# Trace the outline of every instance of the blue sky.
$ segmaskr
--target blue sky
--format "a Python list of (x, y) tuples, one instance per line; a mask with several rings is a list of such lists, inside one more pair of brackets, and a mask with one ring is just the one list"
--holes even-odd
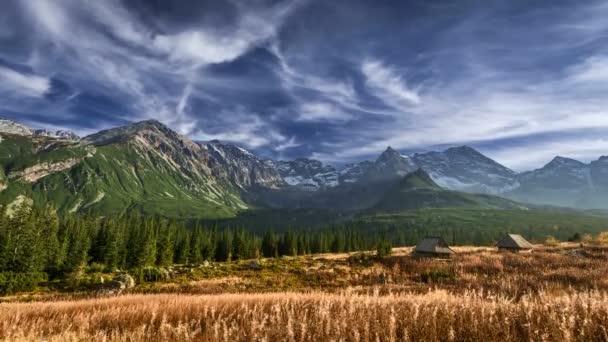
[(525, 0), (481, 1), (418, 1), (316, 0), (267, 1), (52, 0), (36, 1), (4, 0), (0, 20), (0, 116), (38, 127), (69, 128), (82, 135), (134, 121), (153, 118), (196, 140), (216, 139), (238, 143), (265, 156), (277, 158), (312, 157), (326, 162), (341, 163), (375, 157), (389, 145), (406, 153), (469, 144), (516, 171), (539, 167), (558, 155), (589, 161), (608, 153), (608, 5), (603, 1), (531, 1)]

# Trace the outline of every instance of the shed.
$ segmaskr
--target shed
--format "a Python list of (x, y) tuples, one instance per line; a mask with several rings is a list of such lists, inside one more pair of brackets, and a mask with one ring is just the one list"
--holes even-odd
[(508, 234), (500, 240), (497, 245), (499, 250), (518, 251), (527, 251), (531, 250), (534, 246), (524, 238), (520, 235), (516, 234)]
[(414, 250), (415, 254), (421, 256), (449, 257), (456, 253), (448, 246), (448, 245), (444, 239), (440, 237), (427, 237), (417, 244)]

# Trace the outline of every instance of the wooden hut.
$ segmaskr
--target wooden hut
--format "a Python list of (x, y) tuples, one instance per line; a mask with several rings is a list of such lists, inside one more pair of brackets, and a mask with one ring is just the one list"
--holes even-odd
[(506, 251), (517, 252), (526, 251), (530, 251), (534, 246), (524, 238), (520, 235), (516, 234), (508, 234), (500, 240), (497, 245), (500, 251)]
[(451, 249), (443, 238), (439, 237), (427, 237), (417, 244), (414, 250), (414, 254), (417, 256), (436, 257), (450, 257), (456, 253)]

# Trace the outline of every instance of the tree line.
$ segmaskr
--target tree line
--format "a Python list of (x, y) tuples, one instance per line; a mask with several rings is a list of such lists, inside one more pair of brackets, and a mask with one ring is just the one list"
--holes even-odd
[[(391, 246), (414, 245), (426, 236), (442, 236), (451, 244), (491, 245), (509, 230), (468, 227), (446, 228), (446, 224), (425, 220), (380, 225), (376, 223), (352, 222), (347, 225), (333, 224), (324, 227), (258, 231), (252, 231), (242, 227), (219, 227), (208, 223), (177, 221), (159, 217), (143, 217), (137, 214), (119, 217), (104, 217), (69, 215), (61, 218), (52, 207), (41, 209), (24, 205), (16, 208), (0, 209), (0, 272), (43, 273), (56, 277), (79, 271), (89, 265), (98, 264), (110, 271), (140, 268), (150, 266), (166, 266), (176, 264), (197, 264), (207, 261), (224, 261), (271, 257), (291, 256), (322, 253), (335, 253), (368, 250), (375, 250), (383, 254), (389, 253)], [(573, 234), (575, 227), (563, 230), (561, 234)], [(543, 233), (542, 227), (524, 231)], [(546, 235), (538, 237), (544, 239)]]
[(48, 207), (44, 210), (21, 206), (8, 213), (0, 211), (0, 272), (22, 272), (26, 273), (45, 272), (53, 277), (77, 271), (94, 263), (102, 265), (108, 270), (139, 268), (149, 266), (166, 266), (176, 264), (197, 264), (207, 261), (226, 261), (269, 257), (294, 256), (307, 254), (347, 252), (373, 248), (373, 241), (367, 241), (357, 232), (346, 227), (331, 229), (287, 231), (275, 233), (268, 231), (260, 235), (248, 231), (243, 228), (205, 227), (198, 225), (187, 227), (185, 223), (157, 217), (147, 218), (139, 216), (118, 217), (70, 216), (61, 219), (53, 208)]

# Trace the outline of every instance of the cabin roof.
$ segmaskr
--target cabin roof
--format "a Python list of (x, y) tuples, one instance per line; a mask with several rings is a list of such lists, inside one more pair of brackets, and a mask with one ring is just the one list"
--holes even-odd
[(421, 253), (444, 254), (456, 254), (448, 245), (443, 238), (439, 237), (428, 237), (419, 242), (415, 248), (415, 252)]
[(516, 234), (508, 234), (498, 242), (498, 248), (521, 249), (532, 249), (533, 245), (520, 235)]

